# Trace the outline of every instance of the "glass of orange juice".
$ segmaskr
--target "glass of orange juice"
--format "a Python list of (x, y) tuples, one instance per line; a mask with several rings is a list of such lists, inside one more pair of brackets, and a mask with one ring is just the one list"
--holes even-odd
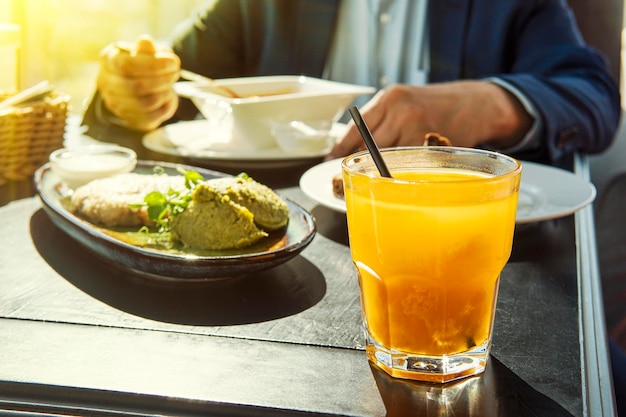
[(510, 255), (515, 225), (517, 203), (522, 167), (519, 161), (494, 151), (445, 147), (400, 147), (381, 151), (393, 178), (381, 177), (368, 151), (347, 156), (342, 162), (351, 256), (358, 271), (367, 356), (372, 363), (395, 377), (443, 383), (483, 372), (489, 356), (500, 274)]

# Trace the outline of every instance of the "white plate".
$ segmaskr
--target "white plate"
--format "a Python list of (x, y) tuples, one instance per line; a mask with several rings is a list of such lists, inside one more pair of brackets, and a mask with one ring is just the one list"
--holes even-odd
[[(145, 147), (156, 152), (198, 160), (211, 160), (235, 162), (248, 161), (270, 164), (274, 162), (321, 158), (330, 151), (330, 146), (320, 151), (310, 152), (288, 153), (277, 147), (262, 149), (246, 149), (231, 140), (231, 131), (227, 124), (223, 128), (204, 119), (198, 120), (174, 123), (160, 128), (145, 135), (142, 141)], [(330, 133), (331, 143), (346, 130), (346, 124), (334, 123)]]
[[(546, 165), (524, 161), (517, 212), (516, 223), (521, 224), (541, 221), (565, 216), (571, 214), (593, 202), (596, 195), (596, 188), (590, 183), (568, 171)], [(344, 200), (334, 196), (332, 188), (332, 177), (341, 172), (341, 159), (334, 159), (312, 167), (303, 174), (300, 180), (300, 187), (305, 194), (320, 204), (328, 208), (345, 213), (346, 209)]]

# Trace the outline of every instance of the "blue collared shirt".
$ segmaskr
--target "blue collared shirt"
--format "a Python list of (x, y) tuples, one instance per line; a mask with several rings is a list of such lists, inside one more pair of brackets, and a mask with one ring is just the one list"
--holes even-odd
[[(392, 84), (403, 83), (414, 85), (425, 85), (428, 81), (429, 61), (427, 15), (428, 0), (343, 0), (339, 10), (337, 29), (329, 57), (324, 73), (325, 78), (343, 82), (374, 86), (380, 89)], [(518, 90), (513, 86), (499, 78), (494, 77), (487, 80), (506, 89), (519, 99), (528, 113), (534, 118), (533, 126), (523, 139), (517, 145), (501, 151), (511, 153), (531, 149), (538, 145), (541, 120), (532, 103)], [(372, 96), (360, 96), (353, 103), (361, 108)], [(342, 120), (347, 121), (349, 116)]]

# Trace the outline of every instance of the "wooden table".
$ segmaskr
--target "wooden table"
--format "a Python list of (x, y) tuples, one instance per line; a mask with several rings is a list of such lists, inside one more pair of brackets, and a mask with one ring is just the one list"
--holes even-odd
[[(317, 205), (297, 188), (299, 175), (317, 160), (305, 165), (274, 170), (250, 169), (251, 175), (309, 210), (317, 220), (317, 237), (299, 256), (284, 264), (260, 273), (213, 282), (181, 285), (159, 282), (122, 269), (95, 256), (54, 226), (43, 211), (29, 180), (0, 185), (0, 204), (10, 203), (1, 207), (0, 262), (0, 409), (56, 415), (216, 415), (459, 416), (614, 416), (613, 398), (603, 321), (591, 207), (564, 218), (517, 227), (511, 259), (502, 273), (491, 358), (484, 375), (441, 386), (393, 379), (367, 363), (364, 351), (357, 278), (349, 255), (345, 215)], [(121, 143), (136, 147), (142, 159), (160, 159), (137, 144)], [(577, 172), (586, 176), (586, 159), (576, 159)]]

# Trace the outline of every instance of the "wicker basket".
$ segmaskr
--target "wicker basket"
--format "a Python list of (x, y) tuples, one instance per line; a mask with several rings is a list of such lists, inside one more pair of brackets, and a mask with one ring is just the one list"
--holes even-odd
[[(0, 113), (0, 184), (9, 180), (21, 180), (26, 179), (30, 176), (43, 164), (48, 161), (50, 152), (63, 146), (64, 135), (69, 101), (69, 95), (57, 92), (53, 92), (46, 98), (16, 106)], [(0, 92), (0, 101), (12, 95), (4, 92)]]

